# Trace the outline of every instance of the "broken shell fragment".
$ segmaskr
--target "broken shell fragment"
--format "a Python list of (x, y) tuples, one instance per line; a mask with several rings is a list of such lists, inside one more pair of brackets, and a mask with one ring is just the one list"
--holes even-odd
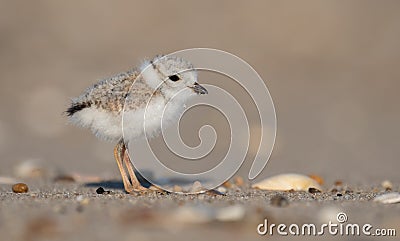
[(378, 202), (385, 204), (387, 204), (400, 203), (400, 193), (396, 192), (390, 192), (392, 193), (387, 193), (377, 196), (373, 199), (373, 201)]
[(281, 175), (272, 176), (252, 185), (252, 188), (256, 188), (264, 190), (274, 190), (287, 191), (291, 190), (298, 191), (307, 191), (311, 188), (322, 191), (322, 187), (313, 179), (307, 176), (299, 174), (279, 174)]

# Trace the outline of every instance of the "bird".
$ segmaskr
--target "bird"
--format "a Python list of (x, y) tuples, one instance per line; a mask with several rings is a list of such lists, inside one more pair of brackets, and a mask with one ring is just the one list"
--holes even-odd
[[(143, 61), (139, 68), (134, 68), (126, 72), (123, 72), (112, 77), (103, 79), (86, 89), (80, 96), (71, 99), (70, 106), (65, 112), (70, 123), (81, 127), (90, 129), (97, 137), (104, 140), (113, 141), (117, 143), (114, 148), (114, 157), (117, 163), (122, 179), (126, 193), (142, 192), (147, 190), (138, 180), (127, 149), (129, 142), (146, 136), (153, 137), (160, 133), (161, 127), (161, 121), (164, 129), (164, 119), (168, 123), (179, 120), (179, 116), (185, 109), (185, 104), (192, 96), (208, 94), (207, 90), (197, 82), (198, 77), (197, 72), (191, 62), (179, 57), (171, 55), (158, 55), (152, 59)], [(172, 107), (165, 111), (167, 104)], [(143, 127), (146, 120), (146, 128)]]

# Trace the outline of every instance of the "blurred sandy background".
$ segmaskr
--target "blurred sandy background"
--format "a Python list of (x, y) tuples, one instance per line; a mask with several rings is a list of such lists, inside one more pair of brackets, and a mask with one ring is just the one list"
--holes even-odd
[[(98, 80), (129, 69), (138, 64), (143, 58), (191, 47), (208, 47), (228, 51), (242, 58), (252, 65), (266, 81), (274, 101), (278, 119), (278, 135), (274, 152), (262, 176), (286, 172), (317, 173), (329, 180), (342, 179), (357, 184), (368, 182), (377, 183), (385, 179), (399, 183), (400, 129), (399, 92), (400, 34), (400, 3), (396, 1), (291, 1), (225, 2), (205, 1), (179, 2), (108, 1), (0, 1), (0, 109), (0, 174), (9, 176), (15, 164), (30, 159), (39, 159), (51, 166), (70, 171), (120, 178), (112, 153), (113, 144), (100, 141), (87, 131), (68, 125), (62, 113), (68, 106), (70, 97), (78, 96), (86, 87)], [(248, 160), (239, 174), (247, 176), (250, 164)]]

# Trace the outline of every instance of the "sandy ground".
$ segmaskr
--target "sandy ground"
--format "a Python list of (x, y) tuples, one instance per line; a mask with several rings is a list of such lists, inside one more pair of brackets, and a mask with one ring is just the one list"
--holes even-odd
[[(327, 234), (320, 236), (281, 236), (274, 231), (273, 235), (267, 234), (263, 237), (257, 233), (257, 226), (267, 219), (269, 224), (297, 224), (312, 223), (319, 226), (330, 221), (337, 223), (336, 215), (343, 211), (348, 217), (347, 223), (363, 225), (369, 222), (374, 228), (394, 228), (400, 231), (400, 204), (381, 204), (371, 201), (374, 197), (388, 191), (381, 187), (355, 187), (345, 184), (333, 187), (323, 193), (265, 191), (252, 189), (246, 185), (239, 187), (234, 185), (227, 189), (225, 194), (209, 193), (194, 195), (187, 195), (159, 192), (132, 195), (124, 193), (120, 182), (114, 181), (81, 184), (73, 182), (29, 179), (25, 180), (31, 190), (27, 193), (16, 194), (11, 191), (11, 185), (0, 185), (0, 240), (188, 240), (204, 240), (205, 236), (210, 240), (260, 240), (299, 239), (306, 240), (313, 239), (376, 240), (374, 236), (334, 236)], [(108, 192), (101, 194), (95, 192), (100, 185)], [(394, 185), (393, 191), (399, 191), (399, 185)]]

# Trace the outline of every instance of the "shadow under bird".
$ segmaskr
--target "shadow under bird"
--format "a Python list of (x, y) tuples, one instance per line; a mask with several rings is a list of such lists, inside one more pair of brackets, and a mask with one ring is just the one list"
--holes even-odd
[[(136, 176), (126, 147), (130, 141), (145, 136), (155, 136), (161, 129), (161, 123), (166, 124), (176, 121), (184, 110), (186, 101), (196, 94), (200, 95), (208, 93), (206, 89), (197, 83), (197, 73), (191, 63), (181, 58), (173, 56), (157, 56), (153, 60), (144, 62), (140, 68), (125, 72), (99, 82), (90, 87), (79, 97), (72, 99), (71, 106), (67, 109), (66, 113), (70, 122), (81, 127), (88, 128), (99, 138), (117, 142), (114, 151), (114, 156), (117, 162), (122, 178), (125, 190), (127, 193), (148, 190), (141, 185)], [(166, 108), (167, 104), (172, 108)], [(124, 126), (121, 122), (124, 118)], [(143, 128), (145, 120), (146, 128)]]

